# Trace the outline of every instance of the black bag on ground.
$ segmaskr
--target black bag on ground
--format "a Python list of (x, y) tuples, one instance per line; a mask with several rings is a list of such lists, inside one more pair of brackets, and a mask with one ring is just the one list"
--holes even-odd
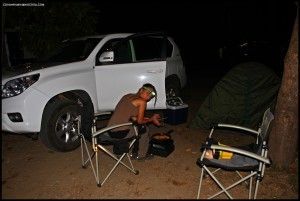
[(129, 131), (129, 129), (124, 130), (111, 132), (109, 132), (109, 136), (115, 140), (112, 140), (113, 146), (113, 153), (119, 155), (123, 154), (124, 153), (128, 153), (129, 151), (129, 139), (125, 139)]
[(175, 148), (173, 138), (172, 140), (170, 135), (169, 137), (169, 133), (173, 132), (173, 130), (171, 130), (164, 134), (165, 133), (162, 133), (154, 134), (151, 139), (150, 141), (149, 152), (155, 155), (163, 157), (167, 157), (169, 155), (173, 152)]
[(128, 140), (122, 140), (114, 142), (113, 151), (114, 154), (120, 155), (124, 153), (129, 153), (129, 144)]

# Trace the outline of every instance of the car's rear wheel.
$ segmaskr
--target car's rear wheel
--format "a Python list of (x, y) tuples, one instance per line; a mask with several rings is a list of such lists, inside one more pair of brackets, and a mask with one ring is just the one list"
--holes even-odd
[(181, 89), (179, 80), (173, 77), (172, 77), (168, 79), (167, 77), (166, 82), (166, 98), (168, 99), (173, 97), (177, 97), (180, 96), (180, 91)]
[(50, 103), (49, 103), (45, 109), (42, 120), (42, 124), (40, 136), (42, 142), (50, 149), (57, 151), (64, 152), (71, 151), (77, 148), (80, 144), (80, 140), (78, 136), (78, 118), (80, 114), (80, 106), (75, 104), (72, 102), (64, 100), (57, 99)]

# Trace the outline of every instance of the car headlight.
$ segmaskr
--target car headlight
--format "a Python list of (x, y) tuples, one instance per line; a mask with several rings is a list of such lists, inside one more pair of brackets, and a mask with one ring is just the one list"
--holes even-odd
[(18, 78), (11, 80), (5, 83), (2, 87), (2, 98), (7, 98), (15, 96), (20, 94), (23, 92), (40, 78), (40, 74), (33, 74), (35, 75), (31, 75)]

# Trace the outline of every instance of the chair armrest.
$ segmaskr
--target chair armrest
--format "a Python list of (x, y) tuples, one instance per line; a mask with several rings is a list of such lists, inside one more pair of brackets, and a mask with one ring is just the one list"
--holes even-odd
[(95, 113), (94, 116), (95, 117), (97, 117), (103, 115), (108, 115), (113, 113), (111, 112), (97, 112), (99, 113)]
[(216, 125), (218, 126), (216, 127), (219, 127), (232, 128), (236, 129), (250, 132), (258, 135), (258, 131), (248, 128), (240, 126), (230, 124), (226, 124), (220, 123)]
[(107, 127), (104, 128), (97, 131), (93, 133), (92, 132), (92, 136), (93, 138), (101, 134), (113, 129), (124, 126), (130, 126), (134, 123), (131, 122), (127, 122), (129, 123), (125, 123), (114, 125)]
[(214, 149), (228, 151), (233, 153), (237, 153), (243, 155), (248, 156), (248, 157), (256, 159), (267, 164), (270, 164), (270, 160), (267, 158), (261, 156), (254, 153), (237, 148), (226, 146), (212, 145), (211, 144), (210, 149)]

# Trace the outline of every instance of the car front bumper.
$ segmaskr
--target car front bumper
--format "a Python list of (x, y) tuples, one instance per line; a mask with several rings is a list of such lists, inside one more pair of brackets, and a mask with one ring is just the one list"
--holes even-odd
[[(25, 90), (22, 94), (9, 98), (2, 99), (2, 130), (17, 133), (22, 133), (39, 132), (40, 130), (43, 111), (44, 108), (49, 99), (46, 95), (33, 88)], [(22, 117), (23, 121), (19, 122), (13, 122), (7, 115), (13, 113), (20, 113)]]

